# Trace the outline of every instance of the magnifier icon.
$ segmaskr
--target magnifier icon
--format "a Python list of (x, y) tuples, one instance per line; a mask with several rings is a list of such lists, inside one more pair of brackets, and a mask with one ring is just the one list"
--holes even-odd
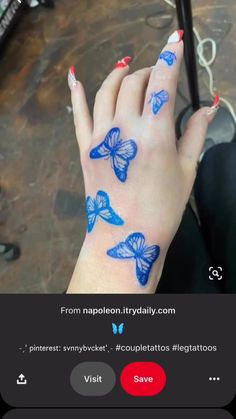
[(213, 270), (212, 273), (213, 276), (219, 277), (219, 274), (217, 270)]

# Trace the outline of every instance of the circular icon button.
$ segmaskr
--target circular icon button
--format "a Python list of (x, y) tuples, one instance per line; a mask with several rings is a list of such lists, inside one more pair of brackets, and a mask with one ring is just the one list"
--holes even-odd
[(129, 364), (125, 366), (121, 373), (120, 380), (122, 388), (130, 395), (139, 397), (150, 396), (154, 396), (160, 393), (164, 388), (166, 384), (166, 375), (164, 369), (158, 364), (154, 362), (135, 362)]

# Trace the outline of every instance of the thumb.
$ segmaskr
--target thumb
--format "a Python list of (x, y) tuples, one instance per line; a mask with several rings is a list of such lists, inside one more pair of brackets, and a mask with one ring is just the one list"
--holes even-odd
[(219, 96), (216, 96), (213, 103), (212, 107), (204, 107), (195, 112), (189, 120), (185, 131), (183, 135), (180, 139), (177, 144), (180, 161), (184, 171), (187, 171), (189, 174), (189, 170), (193, 172), (193, 176), (195, 177), (197, 164), (202, 151), (208, 127), (209, 124), (213, 119), (218, 109), (219, 101)]

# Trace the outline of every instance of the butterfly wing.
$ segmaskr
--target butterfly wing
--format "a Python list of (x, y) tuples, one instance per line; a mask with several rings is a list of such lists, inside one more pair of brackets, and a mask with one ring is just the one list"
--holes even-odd
[(156, 245), (146, 247), (143, 252), (142, 255), (136, 258), (136, 275), (139, 282), (143, 287), (147, 284), (150, 272), (152, 268), (153, 263), (156, 261), (159, 256), (160, 252), (160, 247)]
[(136, 276), (139, 282), (142, 286), (145, 286), (147, 284), (152, 265), (151, 263), (142, 258), (137, 258), (136, 261)]
[(118, 128), (112, 128), (108, 133), (103, 141), (97, 146), (91, 150), (89, 155), (91, 159), (105, 158), (110, 156), (111, 152), (111, 151), (116, 145), (119, 140), (120, 133), (120, 129)]
[(96, 216), (95, 208), (95, 204), (93, 199), (89, 196), (88, 196), (86, 200), (86, 207), (87, 225), (87, 231), (90, 233), (92, 230), (95, 224), (97, 215)]
[(107, 134), (104, 141), (106, 142), (108, 148), (110, 149), (114, 149), (117, 145), (119, 141), (120, 137), (120, 129), (116, 127), (117, 128), (112, 128)]
[(96, 198), (96, 201), (99, 213), (99, 216), (106, 221), (111, 224), (118, 225), (122, 225), (125, 223), (124, 222), (118, 214), (111, 208), (110, 203), (109, 197), (107, 193), (103, 191), (98, 191)]
[(101, 143), (97, 146), (91, 150), (89, 155), (91, 159), (96, 159), (109, 157), (110, 155), (110, 151), (107, 146), (104, 140), (102, 143)]
[(174, 61), (178, 60), (177, 59), (176, 54), (170, 51), (165, 51), (160, 54), (160, 59), (164, 60), (168, 65), (169, 66), (173, 65)]
[(116, 175), (121, 182), (125, 182), (127, 178), (127, 174), (130, 160), (134, 159), (137, 153), (137, 146), (134, 140), (129, 140), (127, 141), (120, 141), (120, 142), (117, 147), (116, 151), (113, 157), (113, 167)]
[(120, 156), (116, 154), (113, 158), (113, 166), (115, 174), (117, 177), (121, 182), (125, 182), (127, 178), (127, 174), (129, 165), (129, 160), (127, 160)]
[(145, 238), (143, 234), (138, 232), (137, 232), (129, 235), (125, 242), (128, 248), (133, 252), (136, 257), (137, 255), (137, 253), (143, 250), (144, 250), (145, 246), (144, 247), (145, 242)]
[(131, 160), (135, 158), (137, 151), (137, 145), (134, 140), (129, 140), (125, 141), (121, 141), (118, 145), (116, 154), (117, 154), (124, 158), (125, 159)]
[(118, 329), (115, 323), (112, 323), (112, 331), (114, 335), (116, 335), (118, 331)]
[(161, 91), (157, 93), (153, 96), (152, 103), (152, 109), (155, 116), (160, 110), (167, 101), (168, 103), (169, 97), (168, 91), (162, 90)]
[(120, 216), (110, 207), (104, 209), (99, 212), (99, 216), (106, 221), (111, 224), (118, 225), (123, 225), (124, 223), (124, 222)]
[(93, 214), (89, 214), (87, 217), (87, 230), (89, 234), (92, 231), (96, 221), (96, 214), (92, 213)]
[(124, 330), (124, 323), (121, 323), (118, 328), (118, 331), (120, 335), (122, 335)]
[(126, 242), (120, 242), (118, 245), (112, 248), (107, 251), (107, 255), (117, 259), (130, 259), (135, 257), (135, 255), (134, 251), (127, 246)]
[(110, 206), (110, 203), (108, 195), (106, 192), (100, 190), (97, 192), (96, 199), (97, 207), (99, 210), (104, 209)]

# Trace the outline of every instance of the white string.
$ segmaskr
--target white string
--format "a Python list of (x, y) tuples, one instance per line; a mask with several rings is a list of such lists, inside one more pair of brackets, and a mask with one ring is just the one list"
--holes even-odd
[[(214, 86), (214, 82), (213, 75), (212, 71), (210, 67), (214, 62), (216, 58), (217, 51), (216, 50), (216, 44), (215, 40), (211, 38), (207, 38), (201, 39), (199, 33), (195, 27), (193, 27), (193, 31), (195, 36), (197, 40), (197, 49), (198, 61), (200, 65), (201, 66), (205, 69), (208, 74), (209, 80), (208, 86), (209, 90), (210, 93), (213, 98), (216, 94), (217, 89)], [(235, 123), (236, 121), (236, 115), (233, 107), (229, 101), (221, 96), (220, 97), (220, 101), (224, 103), (226, 105), (230, 112), (234, 120)], [(204, 55), (204, 47), (207, 43), (211, 44), (211, 48), (212, 52), (211, 58), (207, 61), (206, 57)], [(170, 0), (162, 0), (173, 8), (176, 8), (176, 5)]]

